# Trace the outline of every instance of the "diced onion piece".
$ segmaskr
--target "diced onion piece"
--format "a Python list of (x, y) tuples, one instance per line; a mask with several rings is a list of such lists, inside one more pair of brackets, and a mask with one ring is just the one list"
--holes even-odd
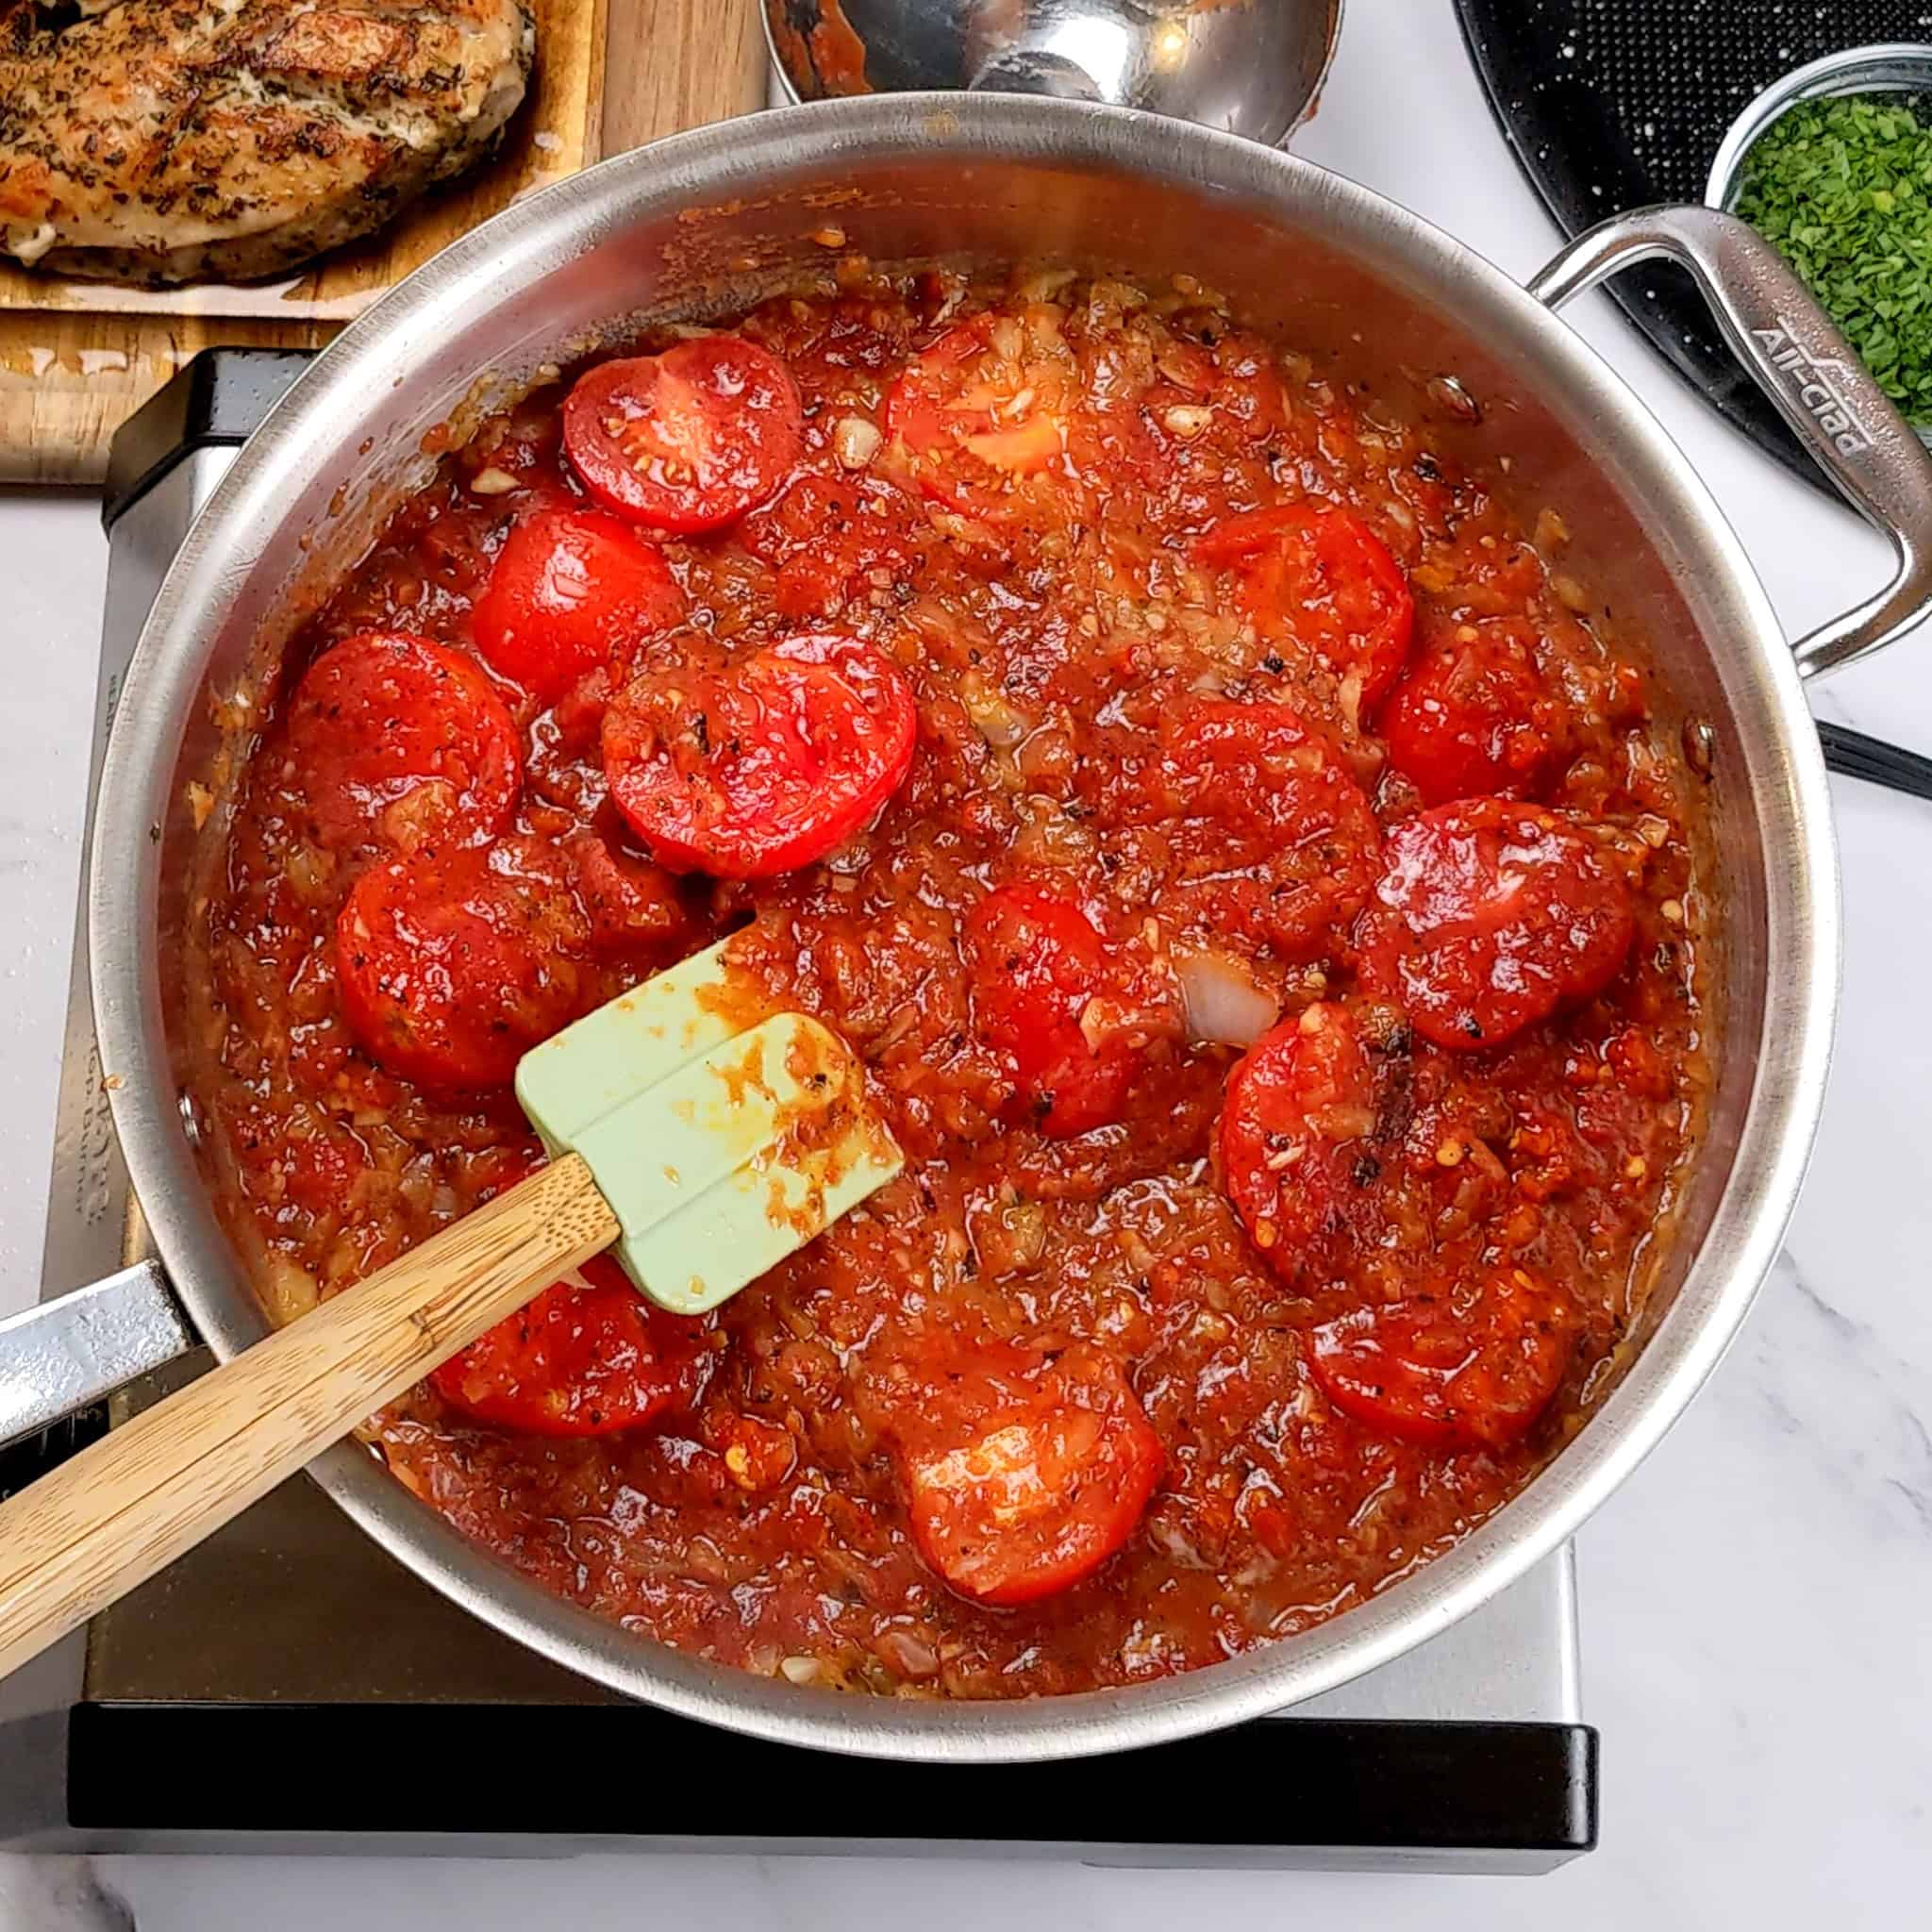
[(974, 725), (990, 746), (1008, 751), (1019, 745), (1034, 728), (1036, 721), (1013, 706), (1001, 691), (976, 672), (969, 672), (960, 679), (960, 699)]
[(1215, 951), (1206, 950), (1176, 957), (1175, 969), (1181, 991), (1189, 1038), (1196, 1041), (1230, 1044), (1246, 1047), (1269, 1030), (1279, 1017), (1279, 1000), (1256, 983), (1247, 966), (1238, 958)]
[(876, 1640), (874, 1647), (883, 1661), (900, 1679), (916, 1680), (933, 1677), (939, 1673), (940, 1657), (932, 1644), (913, 1630), (892, 1629), (885, 1632)]
[(260, 1291), (272, 1320), (279, 1327), (314, 1308), (320, 1300), (320, 1287), (314, 1275), (279, 1250), (263, 1248), (258, 1270)]
[(876, 425), (861, 417), (848, 416), (840, 420), (834, 428), (832, 441), (836, 457), (842, 467), (852, 470), (863, 469), (877, 452), (882, 443), (882, 433)]

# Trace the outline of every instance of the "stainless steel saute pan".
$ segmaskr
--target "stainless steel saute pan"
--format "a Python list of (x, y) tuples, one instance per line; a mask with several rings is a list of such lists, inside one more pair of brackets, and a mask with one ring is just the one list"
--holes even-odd
[[(554, 1598), (465, 1541), (353, 1443), (315, 1464), (317, 1480), (383, 1546), (457, 1601), (532, 1648), (637, 1698), (739, 1729), (833, 1750), (960, 1760), (1053, 1757), (1148, 1743), (1248, 1719), (1329, 1688), (1430, 1637), (1504, 1587), (1572, 1533), (1659, 1438), (1721, 1355), (1773, 1259), (1800, 1184), (1823, 1094), (1837, 991), (1839, 917), (1828, 793), (1802, 683), (1897, 636), (1932, 599), (1932, 463), (1768, 249), (1723, 214), (1686, 208), (1624, 216), (1571, 245), (1526, 290), (1391, 203), (1323, 171), (1244, 141), (1121, 110), (1066, 101), (954, 94), (884, 96), (788, 110), (686, 135), (609, 162), (514, 208), (438, 257), (347, 331), (299, 381), (235, 463), (166, 577), (122, 696), (99, 797), (90, 904), (95, 1009), (116, 1125), (160, 1259), (15, 1324), (0, 1344), (21, 1402), (0, 1433), (14, 1433), (178, 1345), (167, 1288), (224, 1357), (264, 1335), (265, 1318), (210, 1208), (178, 1103), (171, 981), (198, 842), (187, 781), (221, 784), (246, 748), (246, 715), (225, 701), (258, 681), (317, 586), (346, 563), (480, 407), (636, 315), (715, 310), (825, 257), (827, 229), (876, 258), (1065, 259), (1157, 277), (1185, 271), (1228, 292), (1239, 310), (1422, 415), (1451, 453), (1510, 461), (1507, 482), (1527, 522), (1550, 505), (1574, 532), (1566, 568), (1602, 598), (1619, 633), (1648, 640), (1695, 765), (1708, 768), (1712, 836), (1704, 858), (1717, 1074), (1704, 1140), (1630, 1365), (1574, 1441), (1525, 1491), (1453, 1552), (1322, 1627), (1196, 1674), (1149, 1685), (1004, 1707), (856, 1699), (704, 1666)], [(1718, 506), (1643, 407), (1554, 313), (1564, 299), (1627, 261), (1673, 258), (1699, 278), (1747, 361), (1853, 499), (1897, 544), (1897, 578), (1792, 651)]]

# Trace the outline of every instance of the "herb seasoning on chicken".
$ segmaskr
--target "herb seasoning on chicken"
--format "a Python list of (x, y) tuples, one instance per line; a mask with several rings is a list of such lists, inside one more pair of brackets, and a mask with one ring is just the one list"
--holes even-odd
[(296, 8), (285, 0), (81, 1), (80, 15), (25, 0), (0, 22), (0, 252), (59, 273), (153, 285), (272, 275), (378, 229), (429, 187), (464, 170), (489, 152), (524, 98), (534, 57), (534, 23), (520, 0), (441, 0), (429, 5), (358, 0)]

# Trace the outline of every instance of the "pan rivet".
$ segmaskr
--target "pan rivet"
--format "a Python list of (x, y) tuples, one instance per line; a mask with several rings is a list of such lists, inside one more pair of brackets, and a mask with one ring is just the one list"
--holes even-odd
[(1686, 721), (1683, 729), (1682, 740), (1685, 758), (1691, 771), (1701, 777), (1707, 778), (1711, 775), (1715, 755), (1715, 733), (1707, 721), (1694, 718)]

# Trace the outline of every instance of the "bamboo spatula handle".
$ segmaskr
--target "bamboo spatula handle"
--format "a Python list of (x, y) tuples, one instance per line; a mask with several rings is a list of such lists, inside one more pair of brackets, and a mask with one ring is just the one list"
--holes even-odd
[(567, 1155), (365, 1280), (129, 1421), (0, 1507), (0, 1674), (4, 1674), (164, 1567), (569, 1269), (612, 1243), (621, 1229), (582, 1158)]

